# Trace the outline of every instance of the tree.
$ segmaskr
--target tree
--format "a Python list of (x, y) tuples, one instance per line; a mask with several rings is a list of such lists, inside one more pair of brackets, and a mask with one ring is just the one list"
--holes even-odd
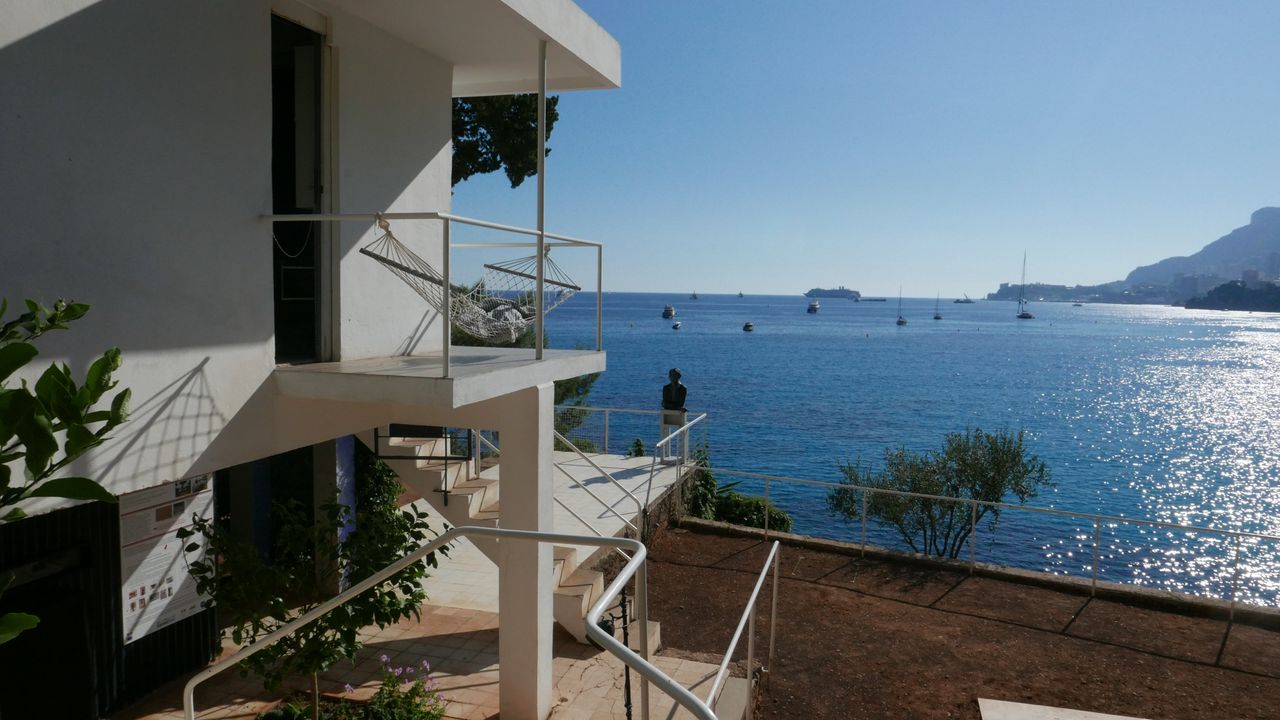
[[(478, 174), (484, 174), (504, 169), (512, 188), (516, 188), (527, 178), (537, 173), (537, 94), (518, 94), (514, 95), (455, 99), (453, 103), (453, 139), (452, 184), (456, 185)], [(546, 100), (546, 134), (548, 139), (558, 118), (558, 97), (552, 96)]]
[[(917, 453), (903, 449), (885, 451), (883, 469), (877, 472), (859, 462), (839, 464), (844, 487), (830, 491), (826, 500), (830, 511), (852, 521), (861, 516), (863, 487), (952, 498), (943, 500), (870, 492), (866, 497), (867, 514), (894, 527), (913, 552), (956, 559), (978, 523), (985, 521), (993, 531), (1000, 517), (1000, 508), (980, 503), (1001, 503), (1011, 496), (1022, 504), (1052, 484), (1046, 465), (1035, 454), (1027, 454), (1023, 432), (1002, 431), (989, 433), (977, 428), (961, 433), (947, 433), (942, 451)], [(975, 523), (973, 502), (978, 500)]]
[[(39, 355), (34, 341), (49, 331), (65, 329), (88, 312), (89, 305), (58, 300), (51, 310), (30, 299), (26, 301), (27, 311), (12, 320), (4, 321), (8, 303), (0, 299), (0, 523), (16, 521), (26, 517), (19, 503), (30, 498), (47, 497), (115, 502), (115, 496), (89, 477), (56, 477), (89, 450), (104, 443), (109, 433), (127, 419), (130, 390), (123, 389), (110, 400), (108, 409), (93, 409), (118, 384), (112, 377), (121, 365), (121, 351), (113, 347), (90, 365), (82, 383), (77, 383), (67, 364), (51, 364), (30, 387), (24, 379), (16, 388), (7, 383), (9, 378)], [(0, 645), (39, 623), (36, 616), (26, 613), (0, 614)], [(12, 581), (13, 576), (0, 577), (0, 595)], [(21, 460), (22, 478), (15, 481), (13, 469)]]
[[(356, 444), (356, 510), (337, 504), (324, 505), (315, 519), (296, 500), (273, 507), (273, 524), (278, 530), (270, 555), (264, 558), (256, 546), (235, 535), (221, 519), (197, 517), (191, 528), (180, 531), (182, 540), (203, 536), (205, 549), (197, 542), (187, 544), (188, 566), (207, 607), (216, 604), (224, 620), (230, 622), (230, 638), (238, 644), (252, 644), (319, 605), (340, 582), (349, 585), (359, 582), (421, 546), (432, 533), (424, 509), (401, 510), (396, 501), (402, 489), (393, 471), (361, 444)], [(429, 567), (438, 566), (434, 553), (246, 660), (241, 671), (256, 673), (271, 690), (289, 676), (312, 675), (312, 717), (319, 718), (317, 674), (343, 659), (352, 659), (362, 645), (357, 634), (370, 624), (382, 628), (417, 614), (426, 597), (421, 585)], [(356, 528), (340, 544), (335, 540), (352, 519)]]

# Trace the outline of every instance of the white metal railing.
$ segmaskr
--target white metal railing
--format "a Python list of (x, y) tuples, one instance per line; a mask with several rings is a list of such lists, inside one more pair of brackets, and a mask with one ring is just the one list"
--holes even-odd
[[(632, 556), (587, 613), (585, 627), (588, 637), (641, 675), (640, 702), (642, 720), (649, 718), (649, 682), (701, 720), (716, 720), (716, 716), (707, 704), (649, 662), (648, 632), (648, 605), (647, 550), (641, 541), (627, 538), (595, 537), (508, 529), (462, 526), (452, 528), (395, 562), (250, 645), (198, 673), (187, 682), (183, 690), (183, 710), (186, 720), (195, 720), (195, 688), (208, 679), (289, 636), (301, 628), (410, 566), (457, 538), (477, 536), (528, 542), (590, 545), (630, 550)], [(634, 577), (636, 582), (635, 597), (637, 620), (646, 631), (640, 633), (638, 654), (599, 627), (600, 616)]]
[[(1221, 536), (1231, 540), (1232, 550), (1229, 618), (1233, 619), (1237, 607), (1240, 576), (1241, 540), (1252, 539), (1280, 543), (1280, 535), (1222, 529), (1124, 517), (964, 498), (917, 493), (841, 483), (837, 483), (719, 468), (709, 468), (710, 472), (761, 480), (764, 485), (764, 499), (769, 502), (772, 483), (781, 483), (842, 490), (861, 494), (860, 513), (861, 543), (864, 555), (867, 544), (868, 497), (878, 494), (968, 505), (970, 512), (969, 536), (966, 540), (969, 552), (968, 564), (971, 572), (977, 567), (976, 556), (979, 508), (1032, 513), (1092, 522), (1092, 559), (1090, 565), (1090, 595), (1096, 594), (1099, 577), (1101, 542), (1101, 530), (1103, 526), (1134, 525), (1181, 532)], [(769, 531), (768, 511), (764, 515), (764, 531), (767, 538)]]
[(611, 415), (649, 416), (660, 420), (654, 424), (657, 426), (659, 435), (661, 435), (661, 425), (660, 421), (661, 411), (653, 410), (584, 406), (574, 406), (562, 405), (555, 408), (557, 413), (570, 412), (568, 413), (597, 414), (602, 415), (602, 441), (600, 449), (605, 454), (609, 454), (611, 431)]
[(726, 652), (706, 698), (706, 702), (714, 711), (735, 650), (745, 627), (748, 639), (746, 667), (748, 686), (748, 697), (745, 718), (749, 720), (753, 718), (755, 675), (755, 609), (760, 591), (771, 569), (773, 574), (773, 580), (767, 661), (762, 670), (766, 675), (773, 671), (777, 617), (779, 570), (779, 541), (774, 541), (766, 558)]
[[(588, 529), (597, 537), (606, 537), (606, 535), (591, 523), (584, 518), (558, 496), (553, 496), (554, 501), (580, 523)], [(613, 550), (625, 559), (629, 559), (630, 555), (623, 550), (615, 547)]]
[[(575, 445), (558, 432), (553, 431), (554, 438), (569, 448), (615, 486), (623, 492), (624, 496), (632, 500), (636, 506), (635, 521), (643, 524), (645, 515), (645, 507), (638, 498), (611, 474), (584, 453)], [(557, 469), (608, 511), (623, 521), (638, 537), (642, 535), (642, 529), (617, 511), (612, 504), (603, 500), (558, 463), (554, 463)]]
[[(417, 212), (281, 214), (266, 214), (259, 217), (264, 222), (375, 222), (381, 220), (433, 220), (442, 222), (442, 254), (441, 271), (443, 304), (442, 319), (442, 378), (450, 377), (450, 365), (452, 310), (451, 273), (450, 262), (452, 249), (584, 247), (596, 248), (596, 351), (603, 350), (602, 303), (603, 243), (532, 229), (490, 222), (443, 212)], [(536, 242), (476, 242), (454, 243), (450, 237), (453, 223), (537, 238)], [(542, 361), (544, 353), (544, 336), (541, 329), (545, 313), (542, 307), (545, 287), (544, 267), (545, 257), (541, 252), (536, 252), (537, 262), (535, 298), (537, 307), (535, 339), (535, 358)], [(546, 242), (547, 238), (556, 242)]]
[(691, 428), (707, 420), (707, 413), (702, 413), (661, 439), (655, 446), (650, 468), (650, 476), (647, 486), (645, 503), (648, 504), (659, 458), (666, 452), (668, 446), (678, 437), (683, 439), (683, 449), (676, 453), (677, 473), (677, 483), (683, 476), (683, 465), (688, 459), (688, 435)]

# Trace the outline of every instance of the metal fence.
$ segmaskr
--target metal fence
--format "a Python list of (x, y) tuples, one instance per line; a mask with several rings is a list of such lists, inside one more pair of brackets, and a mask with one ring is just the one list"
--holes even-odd
[[(712, 467), (714, 474), (741, 480), (738, 491), (757, 494), (801, 521), (808, 537), (843, 541), (933, 555), (939, 552), (923, 547), (918, 533), (906, 533), (877, 518), (872, 506), (893, 498), (931, 504), (937, 515), (951, 520), (951, 532), (964, 534), (962, 541), (952, 544), (950, 556), (975, 568), (978, 564), (1047, 572), (1087, 580), (1093, 593), (1099, 582), (1127, 583), (1229, 601), (1232, 617), (1238, 603), (1266, 606), (1280, 606), (1280, 536), (1015, 504), (938, 496)], [(845, 512), (833, 510), (833, 499)]]
[[(653, 455), (664, 436), (660, 410), (652, 410), (574, 406), (556, 406), (555, 411), (556, 430), (564, 435), (576, 446), (587, 453), (647, 456)], [(691, 447), (707, 443), (708, 422), (704, 421), (695, 433), (688, 436)], [(688, 413), (692, 418), (696, 413)]]

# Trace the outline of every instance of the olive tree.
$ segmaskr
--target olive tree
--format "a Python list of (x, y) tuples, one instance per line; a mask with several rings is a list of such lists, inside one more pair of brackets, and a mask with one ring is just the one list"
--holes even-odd
[(866, 492), (866, 514), (895, 528), (909, 548), (921, 554), (957, 558), (977, 524), (985, 522), (993, 530), (999, 519), (1002, 509), (992, 504), (1014, 500), (1021, 505), (1052, 484), (1046, 464), (1025, 449), (1024, 432), (988, 432), (976, 429), (946, 434), (942, 450), (918, 453), (903, 449), (885, 450), (883, 467), (877, 471), (860, 461), (840, 464), (842, 486), (828, 492), (827, 504), (830, 511), (850, 521), (861, 517), (864, 488), (934, 496), (927, 498), (883, 492)]

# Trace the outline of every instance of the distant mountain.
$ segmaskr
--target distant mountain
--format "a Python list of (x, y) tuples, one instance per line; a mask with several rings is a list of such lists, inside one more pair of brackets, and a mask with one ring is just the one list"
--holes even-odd
[(1250, 224), (1239, 228), (1207, 245), (1198, 252), (1189, 256), (1167, 258), (1154, 264), (1137, 268), (1128, 275), (1125, 282), (1130, 285), (1171, 285), (1177, 275), (1190, 276), (1215, 276), (1228, 279), (1238, 279), (1243, 271), (1254, 270), (1271, 277), (1280, 276), (1280, 207), (1265, 207), (1252, 214)]

